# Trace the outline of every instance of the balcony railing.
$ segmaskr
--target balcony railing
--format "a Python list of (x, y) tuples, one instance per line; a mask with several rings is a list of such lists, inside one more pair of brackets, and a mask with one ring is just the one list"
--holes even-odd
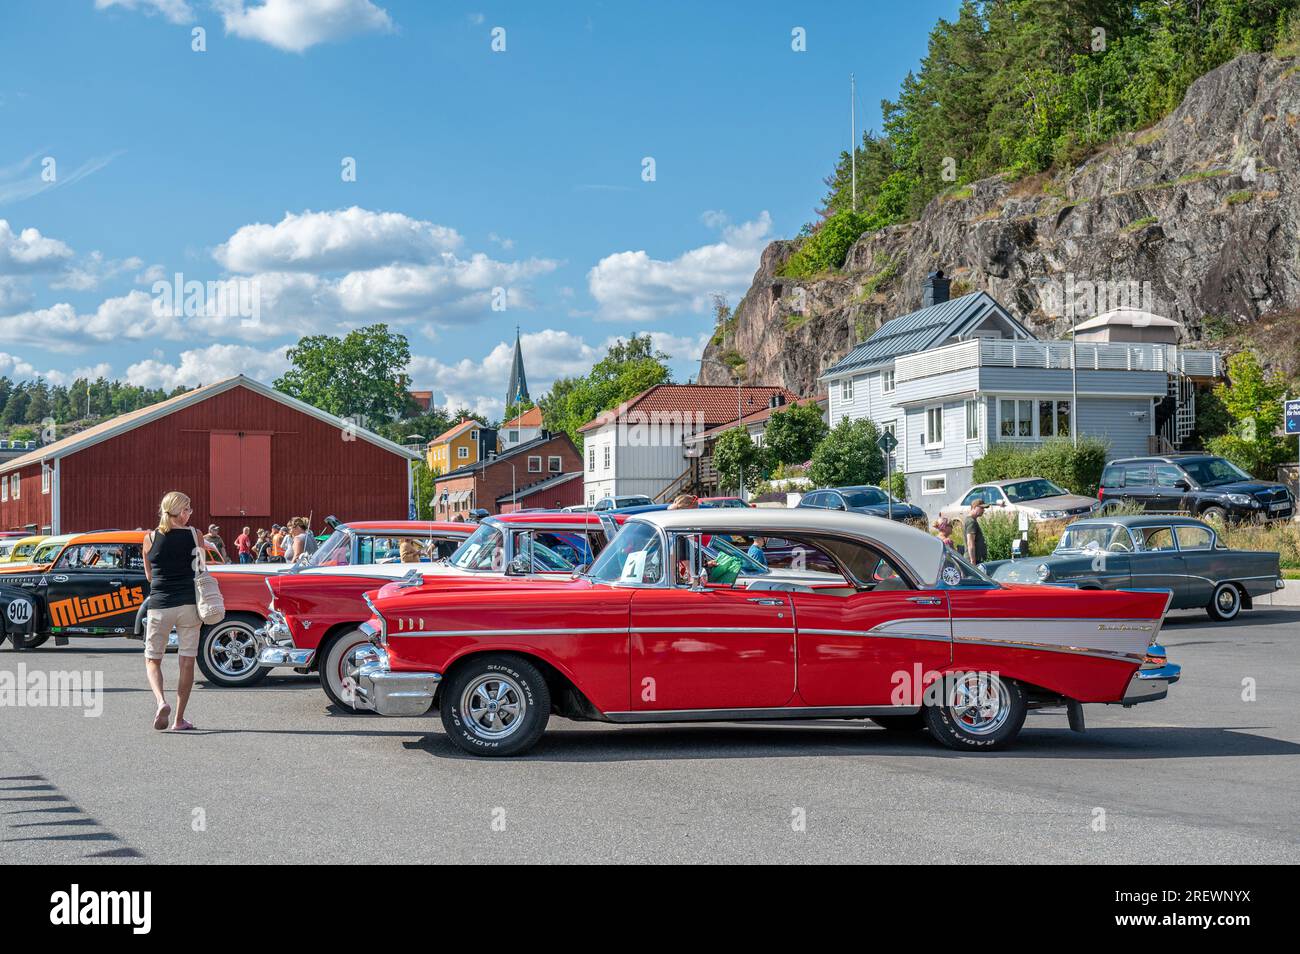
[(1179, 371), (1193, 377), (1208, 378), (1219, 377), (1223, 371), (1219, 352), (1185, 350), (1169, 344), (1079, 342), (1072, 351), (1070, 342), (998, 339), (972, 339), (895, 360), (895, 375), (898, 382), (938, 375), (976, 367), (994, 367), (1070, 369), (1073, 357), (1079, 370), (1153, 371), (1164, 372)]

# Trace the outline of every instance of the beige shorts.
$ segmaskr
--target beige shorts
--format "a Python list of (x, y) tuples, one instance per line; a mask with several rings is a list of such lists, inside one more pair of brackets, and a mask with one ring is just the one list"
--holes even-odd
[(145, 640), (145, 657), (149, 659), (164, 659), (171, 630), (175, 628), (178, 638), (178, 652), (180, 656), (197, 657), (200, 638), (201, 621), (195, 604), (164, 609), (150, 609), (147, 613)]

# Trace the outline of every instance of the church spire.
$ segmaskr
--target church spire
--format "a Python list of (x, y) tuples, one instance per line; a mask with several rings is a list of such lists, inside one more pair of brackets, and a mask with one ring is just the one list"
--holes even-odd
[(506, 399), (507, 408), (518, 405), (524, 402), (530, 401), (523, 361), (519, 328), (517, 325), (513, 360)]

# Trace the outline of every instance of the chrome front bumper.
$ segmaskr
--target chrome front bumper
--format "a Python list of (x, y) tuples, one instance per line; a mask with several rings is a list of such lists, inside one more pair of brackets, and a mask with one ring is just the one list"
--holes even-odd
[(358, 667), (355, 680), (354, 707), (359, 710), (372, 711), (384, 716), (414, 717), (426, 715), (431, 707), (442, 674), (431, 672), (395, 672), (391, 670), (387, 652), (381, 647), (373, 646), (357, 652), (354, 658)]
[(292, 667), (296, 669), (310, 667), (314, 659), (315, 651), (310, 649), (300, 649), (295, 646), (291, 632), (280, 613), (273, 612), (265, 626), (255, 631), (255, 636), (261, 643), (258, 658), (258, 665), (262, 668)]
[[(1180, 679), (1181, 669), (1179, 665), (1166, 662), (1148, 661), (1134, 673), (1121, 701), (1121, 705), (1128, 706), (1140, 703), (1164, 699), (1167, 695), (1169, 686)], [(1148, 648), (1147, 656), (1163, 660), (1166, 654), (1163, 646), (1153, 645)]]

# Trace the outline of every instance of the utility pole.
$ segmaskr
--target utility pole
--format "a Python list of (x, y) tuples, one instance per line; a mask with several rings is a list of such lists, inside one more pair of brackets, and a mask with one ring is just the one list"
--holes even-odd
[(856, 212), (856, 129), (855, 106), (856, 95), (855, 90), (855, 76), (851, 72), (850, 76), (851, 94), (851, 133), (850, 148), (852, 177), (851, 188), (851, 205), (852, 211)]

